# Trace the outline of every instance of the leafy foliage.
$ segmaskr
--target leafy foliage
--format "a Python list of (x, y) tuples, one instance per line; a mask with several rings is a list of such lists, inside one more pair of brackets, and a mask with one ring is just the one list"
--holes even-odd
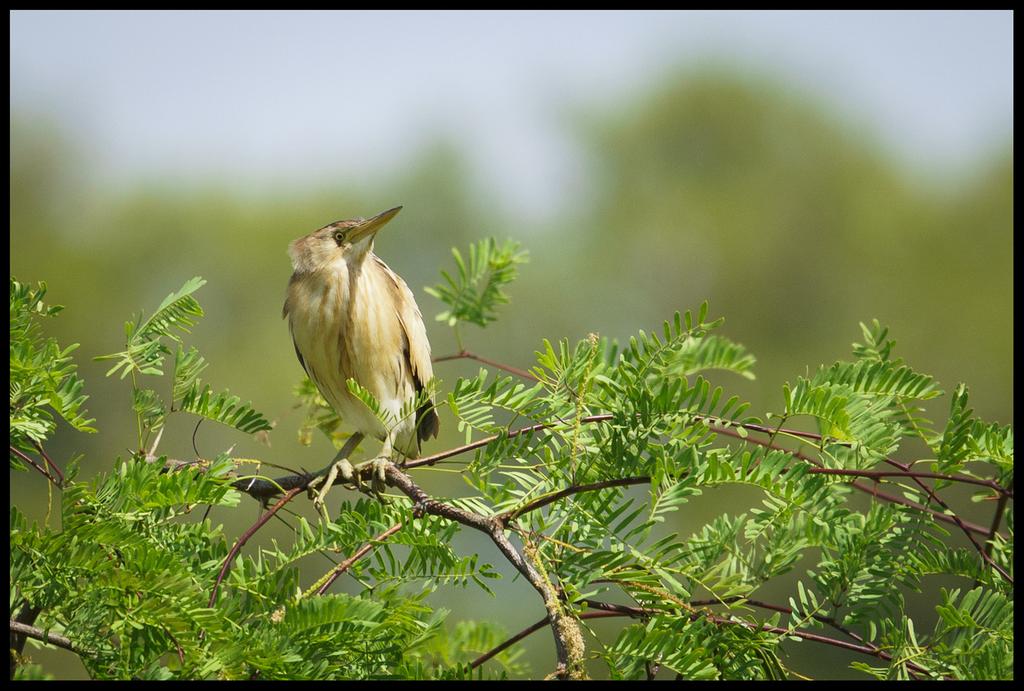
[[(10, 444), (24, 451), (34, 451), (34, 444), (43, 441), (55, 431), (54, 413), (76, 430), (95, 433), (83, 407), (87, 397), (82, 392), (85, 383), (77, 376), (77, 368), (71, 356), (78, 343), (63, 349), (55, 339), (42, 337), (40, 320), (58, 315), (63, 307), (45, 305), (46, 284), (41, 282), (34, 287), (10, 279)], [(25, 464), (12, 454), (11, 468), (26, 470)]]
[(311, 379), (307, 376), (302, 379), (293, 392), (297, 400), (295, 408), (304, 410), (303, 418), (298, 431), (298, 441), (305, 446), (309, 446), (312, 442), (313, 431), (318, 430), (327, 436), (337, 448), (340, 448), (346, 435), (339, 429), (342, 421), (339, 415), (325, 400)]
[(122, 379), (129, 375), (141, 374), (162, 375), (163, 358), (171, 352), (161, 340), (165, 337), (175, 341), (180, 340), (174, 329), (187, 333), (199, 317), (204, 315), (199, 303), (191, 296), (206, 282), (198, 276), (185, 283), (180, 290), (168, 295), (153, 314), (146, 320), (141, 312), (136, 319), (125, 323), (125, 350), (118, 353), (97, 357), (98, 360), (116, 360), (116, 364), (107, 372), (107, 377), (119, 373)]
[[(119, 373), (121, 380), (130, 375), (132, 380), (133, 409), (137, 417), (139, 433), (138, 444), (140, 449), (145, 449), (149, 438), (160, 431), (170, 413), (182, 411), (229, 426), (246, 433), (264, 432), (273, 428), (264, 416), (227, 391), (217, 393), (198, 378), (208, 365), (196, 347), (183, 348), (178, 332), (188, 333), (204, 313), (193, 294), (206, 283), (204, 279), (194, 276), (177, 291), (168, 295), (149, 318), (143, 320), (142, 314), (125, 324), (126, 349), (118, 353), (100, 356), (96, 360), (115, 360), (116, 364), (107, 372), (107, 377)], [(171, 386), (171, 405), (167, 406), (155, 390), (140, 388), (137, 382), (137, 375), (163, 376), (164, 358), (173, 353), (164, 338), (176, 343)]]
[(200, 390), (198, 380), (180, 400), (180, 409), (211, 420), (223, 423), (243, 432), (252, 433), (272, 429), (267, 420), (247, 403), (243, 404), (237, 396), (232, 396), (227, 391), (214, 394), (209, 384)]
[(495, 307), (509, 301), (502, 288), (516, 279), (518, 271), (517, 265), (526, 262), (526, 253), (519, 250), (519, 244), (510, 240), (499, 246), (492, 237), (470, 245), (467, 262), (457, 248), (451, 250), (457, 267), (454, 277), (447, 271), (440, 272), (444, 281), (426, 291), (442, 301), (450, 307), (438, 315), (437, 319), (453, 326), (460, 322), (469, 322), (482, 327), (496, 319)]
[[(942, 395), (935, 380), (897, 359), (887, 329), (874, 321), (848, 362), (833, 363), (783, 386), (779, 409), (762, 419), (747, 414), (750, 405), (704, 378), (709, 370), (753, 377), (754, 357), (720, 333), (706, 303), (620, 344), (593, 334), (577, 343), (542, 340), (528, 379), (481, 370), (440, 395), (474, 453), (450, 453), (435, 462), (459, 466), (467, 491), (429, 502), (474, 515), (520, 541), (524, 560), (558, 592), (558, 603), (533, 601), (538, 616), (556, 607), (583, 633), (570, 641), (590, 672), (618, 679), (782, 679), (802, 676), (787, 660), (791, 644), (852, 646), (860, 655), (849, 671), (880, 679), (1005, 679), (1013, 677), (1013, 545), (1013, 428), (975, 419), (963, 384), (955, 388), (941, 433), (922, 417), (921, 403)], [(38, 627), (69, 637), (94, 678), (480, 679), (530, 676), (522, 649), (493, 621), (449, 621), (449, 611), (433, 608), (429, 595), (441, 589), (473, 588), (500, 598), (505, 588), (490, 553), (459, 554), (457, 537), (466, 526), (407, 497), (343, 502), (337, 517), (312, 523), (299, 516), (289, 542), (254, 545), (226, 561), (236, 539), (200, 515), (210, 506), (232, 511), (242, 506), (241, 460), (226, 455), (174, 465), (142, 445), (172, 414), (185, 411), (251, 433), (270, 428), (264, 417), (237, 399), (200, 382), (208, 363), (179, 339), (203, 312), (192, 296), (202, 282), (195, 278), (165, 300), (149, 319), (130, 321), (112, 373), (130, 376), (141, 451), (88, 481), (78, 481), (73, 463), (60, 498), (60, 529), (30, 521), (16, 505), (11, 508), (11, 610), (39, 609)], [(31, 453), (53, 433), (53, 412), (83, 430), (81, 386), (67, 351), (41, 337), (35, 319), (56, 313), (41, 303), (42, 291), (12, 282), (12, 448)], [(433, 292), (446, 304), (441, 321), (490, 323), (521, 258), (514, 244), (486, 241), (470, 249), (468, 264), (455, 252), (458, 272)], [(305, 413), (299, 437), (307, 443), (316, 429), (339, 446), (345, 425), (307, 379), (294, 392)], [(976, 500), (994, 500), (998, 519), (991, 531), (963, 523), (937, 493), (969, 479)], [(701, 523), (693, 504), (715, 500), (723, 486), (741, 487), (749, 503), (722, 507)], [(169, 391), (140, 387), (135, 378), (160, 375), (168, 340), (177, 342)], [(914, 593), (933, 595), (934, 628), (927, 634), (907, 600)], [(348, 388), (387, 426), (398, 420), (352, 379)], [(611, 635), (590, 622), (611, 615), (622, 623)], [(936, 574), (959, 580), (951, 590), (933, 591)], [(403, 406), (398, 417), (414, 414), (432, 391)], [(914, 453), (910, 439), (932, 457), (895, 460)], [(37, 667), (21, 664), (21, 678), (43, 675)], [(790, 420), (812, 422), (816, 433), (790, 427)], [(971, 533), (979, 548), (959, 540), (953, 530)], [(349, 587), (331, 585), (343, 571)], [(764, 592), (789, 593), (771, 603)]]

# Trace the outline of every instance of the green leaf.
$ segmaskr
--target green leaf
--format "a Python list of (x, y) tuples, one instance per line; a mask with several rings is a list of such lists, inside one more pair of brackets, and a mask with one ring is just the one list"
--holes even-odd
[(185, 283), (182, 288), (166, 297), (152, 315), (143, 322), (140, 314), (137, 320), (127, 322), (125, 326), (126, 342), (124, 351), (95, 357), (94, 360), (116, 360), (115, 364), (105, 375), (109, 376), (119, 373), (122, 379), (134, 372), (158, 377), (163, 374), (162, 368), (164, 356), (171, 353), (162, 340), (165, 336), (173, 341), (181, 341), (175, 330), (187, 333), (203, 313), (199, 304), (191, 295), (207, 282), (200, 277), (194, 277)]
[(180, 409), (202, 417), (234, 428), (242, 432), (251, 434), (256, 432), (273, 429), (264, 416), (252, 408), (250, 403), (242, 403), (240, 398), (226, 391), (215, 394), (209, 385), (203, 385), (197, 378), (180, 400)]
[[(77, 344), (62, 348), (55, 339), (43, 337), (41, 320), (58, 315), (62, 307), (45, 305), (46, 284), (41, 282), (34, 287), (17, 281), (12, 276), (10, 283), (10, 444), (25, 451), (34, 451), (34, 443), (45, 441), (55, 429), (55, 414), (78, 431), (95, 432), (92, 419), (86, 417), (84, 405), (88, 397), (83, 393), (84, 381), (77, 376), (77, 367), (71, 355)], [(21, 467), (21, 462), (13, 461), (12, 467)]]
[(437, 315), (436, 319), (454, 327), (459, 322), (468, 322), (483, 327), (497, 318), (496, 309), (499, 305), (509, 303), (509, 298), (502, 288), (515, 280), (518, 274), (517, 265), (527, 262), (527, 252), (519, 250), (518, 242), (509, 240), (499, 246), (492, 237), (470, 245), (468, 263), (457, 249), (452, 249), (457, 271), (454, 277), (446, 271), (441, 272), (443, 282), (425, 289), (428, 293), (442, 301), (449, 308)]

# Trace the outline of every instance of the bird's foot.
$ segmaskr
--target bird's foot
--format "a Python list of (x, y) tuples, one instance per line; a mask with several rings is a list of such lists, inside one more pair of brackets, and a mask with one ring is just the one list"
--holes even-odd
[[(309, 483), (307, 490), (316, 508), (326, 521), (330, 520), (324, 501), (327, 494), (340, 474), (343, 483), (351, 483), (360, 490), (359, 475), (346, 457), (333, 462), (326, 475), (319, 476)], [(319, 488), (315, 494), (312, 492)]]
[(371, 468), (371, 488), (368, 493), (375, 497), (383, 503), (383, 493), (386, 488), (386, 473), (387, 467), (391, 459), (385, 456), (380, 456), (371, 460), (359, 465), (356, 469), (356, 477), (358, 482), (364, 468), (368, 466)]

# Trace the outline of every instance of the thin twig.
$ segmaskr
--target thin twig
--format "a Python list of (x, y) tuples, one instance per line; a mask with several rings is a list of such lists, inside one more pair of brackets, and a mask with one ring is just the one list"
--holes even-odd
[(63, 473), (57, 465), (48, 455), (39, 441), (33, 440), (33, 444), (39, 453), (40, 455), (53, 470), (59, 481), (59, 486), (63, 487), (65, 480)]
[[(693, 620), (703, 617), (717, 624), (743, 626), (750, 629), (759, 629), (763, 631), (796, 637), (858, 652), (891, 661), (892, 656), (883, 650), (870, 644), (864, 645), (851, 643), (830, 637), (809, 632), (757, 624), (750, 622), (733, 620), (705, 613), (689, 613), (688, 616)], [(589, 599), (583, 601), (590, 607), (618, 613), (635, 618), (647, 617), (664, 612), (611, 604)], [(758, 606), (791, 613), (791, 609), (759, 602)], [(926, 670), (908, 661), (907, 666), (915, 671), (928, 674)]]
[(524, 638), (543, 628), (549, 624), (549, 619), (546, 615), (545, 617), (514, 635), (500, 644), (473, 660), (470, 666), (474, 669)]
[(1007, 495), (1000, 495), (991, 526), (987, 534), (985, 549), (986, 554), (991, 555), (994, 540), (998, 533), (998, 528), (1001, 523), (1008, 499)]
[[(716, 598), (692, 601), (688, 603), (693, 607), (715, 605), (728, 605), (738, 602), (760, 608), (792, 615), (793, 611), (790, 607), (769, 603), (758, 600), (736, 596), (722, 599)], [(887, 653), (846, 627), (838, 623), (834, 618), (812, 613), (812, 618), (833, 628), (861, 644), (868, 646), (881, 653), (883, 658)], [(915, 666), (912, 662), (907, 665), (916, 669), (910, 673), (921, 672), (926, 671)]]
[[(693, 613), (686, 615), (695, 620), (702, 617), (707, 619), (713, 623), (727, 625), (738, 625), (750, 629), (759, 629), (767, 632), (802, 638), (886, 659), (887, 653), (867, 646), (856, 644), (822, 635), (803, 631), (765, 625), (760, 625), (750, 622), (733, 620), (705, 613)], [(617, 605), (612, 605), (615, 609), (610, 611), (620, 611), (632, 617), (651, 616), (651, 611)], [(593, 607), (607, 607), (606, 603), (588, 600), (587, 605)]]
[[(275, 479), (271, 481), (258, 479), (240, 481), (233, 483), (234, 487), (258, 499), (266, 499), (296, 487), (304, 489), (312, 479), (321, 475), (322, 471), (312, 474), (294, 474)], [(987, 528), (960, 519), (957, 515), (944, 513), (913, 501), (880, 491), (876, 488), (853, 482), (850, 486), (884, 501), (901, 504), (915, 509), (929, 512), (935, 519), (954, 524), (964, 531), (979, 534), (988, 534)], [(493, 435), (472, 443), (405, 463), (405, 470), (432, 464), (440, 460), (485, 446), (504, 436), (509, 438), (543, 429), (549, 425), (539, 424), (512, 430), (506, 435)], [(938, 475), (934, 473), (916, 473), (912, 471), (889, 472), (883, 471), (832, 469), (817, 466), (808, 471), (813, 474), (862, 477), (878, 480), (886, 478), (903, 478), (914, 479), (920, 476), (931, 477)], [(636, 477), (611, 481), (614, 485), (640, 484), (650, 479)], [(587, 490), (576, 486), (562, 490), (559, 498)], [(587, 422), (595, 422), (610, 419), (611, 415), (595, 415), (583, 419)], [(939, 476), (943, 479), (954, 481), (962, 480), (959, 476)], [(806, 456), (798, 452), (786, 451), (807, 461)], [(1003, 496), (1012, 496), (1012, 492), (1008, 492)], [(343, 481), (338, 477), (336, 484)], [(965, 478), (970, 481), (977, 483), (971, 478)], [(753, 443), (758, 440), (746, 440)]]
[(33, 467), (53, 484), (60, 489), (62, 485), (45, 468), (19, 449), (12, 445), (10, 445), (10, 452), (14, 454), (20, 459)]
[[(878, 483), (869, 486), (856, 482), (850, 482), (849, 486), (887, 502), (899, 504), (930, 513), (934, 519), (953, 524), (957, 523), (951, 516), (914, 501), (877, 490)], [(730, 429), (714, 427), (716, 433), (735, 438), (745, 442), (789, 453), (795, 457), (818, 467), (824, 467), (818, 460), (802, 452), (786, 449), (781, 446), (740, 434)], [(963, 525), (974, 533), (985, 534), (989, 531), (982, 526), (963, 520)]]
[(166, 633), (174, 645), (176, 649), (177, 656), (181, 665), (185, 665), (185, 655), (184, 650), (176, 638), (167, 627), (161, 626), (162, 630)]
[(537, 499), (521, 507), (498, 514), (496, 518), (505, 524), (524, 514), (543, 507), (571, 495), (583, 492), (603, 489), (611, 487), (628, 486), (647, 483), (651, 479), (646, 476), (636, 476), (603, 481), (584, 485), (571, 486), (549, 495)]
[[(505, 641), (475, 659), (470, 663), (473, 670), (502, 652), (509, 647), (549, 624), (549, 617), (544, 618), (524, 629)], [(623, 616), (619, 613), (599, 611), (584, 612), (579, 615), (580, 620), (616, 617)]]
[[(489, 436), (474, 442), (441, 452), (408, 461), (404, 465), (405, 470), (427, 465), (432, 465), (438, 461), (486, 446), (499, 439), (506, 438), (511, 438), (551, 428), (551, 424), (540, 423), (519, 428), (502, 433)], [(614, 417), (609, 414), (589, 416), (581, 422), (594, 422), (610, 420)]]
[(491, 366), (530, 380), (537, 381), (537, 377), (527, 371), (488, 359), (466, 350), (460, 352), (455, 354), (437, 357), (433, 358), (432, 362), (436, 363), (446, 361), (460, 359), (471, 359)]
[(373, 550), (374, 547), (383, 542), (391, 536), (403, 528), (403, 523), (399, 522), (373, 538), (358, 550), (350, 557), (339, 563), (332, 571), (329, 577), (316, 591), (316, 595), (323, 595), (338, 577), (339, 577), (360, 559)]
[[(932, 478), (985, 486), (1006, 494), (1012, 497), (1012, 489), (1003, 488), (993, 481), (976, 479), (965, 476), (911, 471), (908, 467), (893, 461), (896, 466), (901, 468), (900, 472), (861, 470), (831, 469), (818, 467), (809, 472), (819, 474), (844, 475), (877, 479), (885, 477)], [(482, 447), (502, 438), (510, 438), (554, 427), (551, 423), (538, 423), (486, 437), (477, 441), (434, 454), (404, 462), (403, 469), (408, 470), (427, 465)], [(325, 473), (328, 467), (314, 474), (294, 474), (270, 481), (260, 480), (235, 483), (235, 487), (257, 498), (266, 498), (295, 487), (305, 487), (311, 479)], [(594, 423), (612, 420), (615, 416), (611, 414), (597, 414), (580, 418), (581, 423)], [(762, 426), (749, 424), (736, 424), (757, 431), (770, 431)], [(344, 482), (340, 477), (335, 480), (335, 485)], [(364, 472), (371, 472), (368, 467)], [(796, 455), (793, 451), (786, 452)]]
[[(991, 480), (981, 480), (962, 475), (945, 475), (937, 473), (911, 471), (908, 466), (892, 461), (902, 472), (836, 469), (820, 468), (809, 472), (821, 474), (846, 475), (871, 478), (887, 477), (928, 478), (940, 479), (955, 482), (984, 486), (1011, 497), (1014, 491), (1010, 488), (1005, 488)], [(407, 469), (428, 465), (485, 446), (501, 438), (509, 438), (549, 428), (552, 424), (535, 424), (512, 430), (505, 433), (488, 436), (480, 440), (442, 452), (409, 461), (403, 466)], [(609, 421), (615, 417), (611, 414), (596, 414), (579, 419), (581, 423), (589, 423)], [(775, 431), (760, 425), (738, 423), (734, 426), (766, 433)], [(820, 439), (820, 435), (789, 430), (780, 430), (789, 433)], [(772, 446), (786, 452), (807, 460), (806, 456), (784, 449)], [(722, 433), (721, 429), (715, 428), (715, 433)], [(744, 439), (756, 443), (756, 440)]]
[[(921, 478), (928, 477), (934, 477), (938, 474), (914, 473), (907, 473), (917, 485), (927, 493), (930, 499), (944, 509), (966, 536), (979, 553), (983, 560), (1005, 579), (1008, 583), (1013, 584), (1013, 577), (994, 561), (982, 545), (978, 543), (965, 523), (934, 490), (926, 485)], [(909, 471), (912, 465), (901, 463), (892, 459), (885, 459), (886, 463), (903, 471)], [(1005, 489), (993, 481), (989, 481), (995, 486), (991, 487), (999, 492), (1001, 497), (1013, 497), (1012, 489)], [(952, 477), (940, 477), (936, 479), (952, 480)]]
[(197, 422), (193, 431), (191, 440), (194, 453), (197, 457), (201, 457), (196, 444), (196, 437), (198, 430), (204, 419), (205, 418), (200, 417)]
[[(582, 492), (614, 486), (624, 486), (647, 483), (651, 479), (646, 476), (635, 476), (585, 485), (571, 486), (547, 497), (543, 497), (519, 509), (511, 510), (497, 516), (507, 522), (523, 514), (568, 496)], [(936, 519), (942, 519), (948, 522), (960, 525), (966, 530), (982, 534), (988, 533), (988, 529), (962, 520), (958, 522), (957, 517), (941, 513), (918, 503), (874, 490), (870, 487), (852, 483), (856, 487), (881, 499), (904, 505), (913, 508), (931, 513)], [(830, 473), (828, 468), (823, 470), (827, 471), (819, 474), (829, 474), (842, 475), (847, 473)], [(901, 473), (893, 476), (906, 476)]]
[[(984, 547), (984, 553), (990, 560), (995, 538), (998, 534), (998, 528), (1001, 523), (1003, 515), (1008, 499), (1007, 495), (1000, 495), (990, 528), (987, 534)], [(978, 587), (981, 583), (975, 580), (974, 587)]]
[(977, 550), (984, 561), (1002, 576), (1008, 583), (1013, 584), (1013, 578), (1009, 573), (993, 560), (989, 554), (970, 532), (956, 513), (952, 511), (948, 504), (922, 482), (915, 478), (916, 483), (925, 490), (933, 501), (946, 510)]
[[(767, 632), (797, 637), (857, 652), (886, 660), (893, 659), (890, 654), (874, 646), (856, 644), (809, 632), (755, 624), (750, 622), (736, 621), (704, 613), (695, 613), (687, 615), (692, 619), (703, 617), (718, 625), (737, 625), (752, 629), (759, 629)], [(579, 619), (589, 619), (621, 616), (639, 619), (666, 613), (587, 599), (585, 603), (596, 611), (584, 612), (579, 615)], [(519, 632), (474, 660), (470, 666), (476, 668), (496, 655), (540, 629), (549, 621), (545, 618)], [(907, 662), (908, 668), (920, 673), (928, 672), (914, 663)]]
[(280, 509), (300, 492), (303, 488), (296, 487), (290, 490), (272, 507), (266, 512), (238, 539), (229, 552), (219, 573), (210, 596), (208, 606), (212, 608), (216, 600), (219, 586), (227, 574), (233, 561), (244, 544)]
[(1012, 490), (1003, 488), (991, 480), (983, 480), (957, 475), (946, 475), (938, 473), (905, 470), (889, 471), (846, 469), (819, 468), (813, 468), (808, 471), (809, 474), (824, 474), (836, 476), (851, 476), (872, 479), (879, 479), (889, 477), (899, 477), (915, 479), (938, 479), (967, 484), (984, 486), (1006, 495), (1012, 497)]

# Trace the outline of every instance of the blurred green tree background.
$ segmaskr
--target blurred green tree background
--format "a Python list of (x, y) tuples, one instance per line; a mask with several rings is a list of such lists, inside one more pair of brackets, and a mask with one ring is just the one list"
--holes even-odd
[[(77, 141), (38, 113), (11, 114), (11, 273), (23, 282), (46, 280), (51, 302), (68, 307), (50, 326), (61, 343), (82, 342), (77, 354), (99, 435), (60, 434), (49, 451), (56, 460), (84, 451), (83, 476), (110, 465), (134, 439), (127, 387), (103, 376), (106, 366), (90, 358), (120, 349), (123, 322), (140, 309), (149, 310), (192, 275), (210, 280), (199, 296), (207, 314), (192, 338), (212, 364), (206, 376), (216, 389), (227, 387), (277, 422), (268, 447), (206, 424), (195, 435), (196, 450), (207, 458), (235, 443), (235, 455), (314, 470), (332, 453), (324, 439), (302, 448), (295, 433), (302, 414), (292, 408), (292, 389), (302, 375), (280, 314), (290, 267), (285, 251), (288, 241), (332, 221), (404, 204), (404, 212), (378, 237), (377, 252), (408, 281), (424, 312), (435, 356), (456, 352), (455, 341), (445, 325), (432, 321), (439, 304), (423, 291), (450, 262), (449, 248), (489, 235), (515, 238), (532, 252), (499, 322), (485, 330), (462, 335), (472, 351), (520, 367), (530, 365), (542, 338), (579, 340), (591, 331), (623, 340), (709, 298), (713, 316), (726, 316), (724, 332), (758, 356), (757, 379), (716, 381), (751, 401), (755, 415), (781, 405), (781, 383), (847, 354), (861, 321), (879, 318), (899, 341), (897, 355), (938, 378), (946, 391), (965, 380), (978, 417), (1006, 424), (1012, 420), (1012, 140), (964, 169), (929, 175), (901, 166), (875, 133), (780, 81), (721, 68), (670, 73), (644, 96), (627, 103), (567, 116), (585, 160), (581, 189), (567, 191), (559, 214), (541, 224), (518, 217), (472, 177), (459, 142), (439, 135), (432, 146), (413, 152), (397, 174), (380, 175), (357, 186), (326, 181), (304, 189), (288, 186), (256, 190), (225, 179), (146, 179), (114, 189), (95, 182)], [(47, 488), (38, 476), (11, 473), (11, 495), (33, 519), (45, 514)], [(503, 622), (512, 632), (540, 617), (474, 592), (444, 605), (508, 613)], [(172, 421), (160, 449), (171, 456), (193, 457), (193, 429)], [(677, 529), (685, 535), (718, 512), (711, 503), (696, 502)], [(478, 366), (460, 361), (437, 364), (443, 390)], [(222, 515), (229, 536), (243, 530), (257, 515), (253, 508)], [(442, 413), (442, 435), (428, 450), (441, 450), (460, 442), (452, 421)], [(434, 491), (458, 492), (459, 478), (438, 473), (422, 478)], [(845, 675), (842, 653), (815, 650), (823, 670)], [(286, 539), (288, 528), (274, 525), (260, 539)]]

